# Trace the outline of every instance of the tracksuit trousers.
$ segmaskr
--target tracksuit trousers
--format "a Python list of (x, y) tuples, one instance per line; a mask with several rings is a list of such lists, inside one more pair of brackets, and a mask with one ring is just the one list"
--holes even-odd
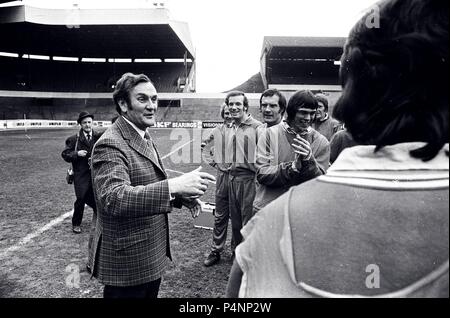
[[(211, 250), (213, 252), (221, 253), (223, 250), (226, 242), (228, 225), (230, 217), (229, 198), (229, 173), (218, 170), (217, 175), (216, 182), (215, 205), (216, 205), (214, 221), (213, 238), (213, 244)], [(233, 252), (236, 246), (233, 234), (231, 240), (231, 248)]]
[(232, 232), (236, 246), (240, 244), (243, 238), (240, 232), (242, 228), (251, 218), (253, 214), (253, 204), (256, 192), (255, 179), (255, 174), (245, 175), (234, 176), (230, 175), (229, 180), (229, 203), (232, 227)]

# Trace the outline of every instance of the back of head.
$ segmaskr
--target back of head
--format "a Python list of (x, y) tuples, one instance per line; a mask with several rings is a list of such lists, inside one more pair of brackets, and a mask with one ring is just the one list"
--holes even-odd
[(299, 108), (307, 108), (317, 110), (318, 106), (317, 100), (312, 92), (308, 90), (301, 90), (294, 93), (289, 100), (286, 110), (287, 114), (287, 121), (290, 122), (294, 119)]
[(129, 98), (129, 94), (132, 89), (139, 84), (142, 83), (148, 82), (153, 84), (149, 78), (146, 75), (142, 74), (125, 73), (121, 77), (117, 82), (113, 94), (113, 99), (116, 106), (116, 109), (119, 114), (121, 114), (121, 110), (119, 104), (119, 100), (123, 100), (129, 105), (130, 101)]
[(376, 145), (377, 150), (384, 146), (398, 143), (419, 141), (425, 142), (426, 146), (412, 151), (411, 156), (426, 160), (431, 160), (448, 140), (448, 109), (449, 105), (448, 92), (449, 79), (448, 66), (448, 45), (449, 1), (425, 0), (389, 0), (380, 2), (374, 8), (379, 12), (379, 27), (374, 27), (367, 22), (372, 13), (368, 13), (353, 28), (346, 43), (341, 63), (340, 76), (343, 92), (334, 109), (333, 116), (344, 122), (347, 128), (357, 142)]

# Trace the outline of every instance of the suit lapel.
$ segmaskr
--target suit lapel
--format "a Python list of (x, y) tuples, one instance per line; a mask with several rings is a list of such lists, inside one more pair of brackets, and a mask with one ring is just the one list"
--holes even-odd
[(164, 165), (163, 164), (160, 154), (155, 143), (153, 143), (154, 149), (156, 153), (158, 158), (157, 157), (160, 167), (164, 173), (165, 174), (166, 174)]
[(130, 147), (143, 156), (147, 158), (167, 177), (166, 173), (160, 164), (159, 158), (155, 158), (152, 150), (144, 139), (140, 136), (136, 130), (132, 127), (120, 116), (117, 120), (117, 125), (121, 132), (123, 136), (127, 141)]
[(88, 148), (90, 148), (90, 144), (87, 140), (83, 131), (84, 130), (80, 130), (79, 133), (79, 142), (83, 144)]

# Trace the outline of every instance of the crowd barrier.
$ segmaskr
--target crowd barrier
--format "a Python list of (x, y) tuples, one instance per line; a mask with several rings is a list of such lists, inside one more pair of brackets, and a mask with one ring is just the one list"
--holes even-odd
[[(24, 129), (47, 128), (73, 128), (77, 126), (77, 121), (51, 120), (40, 120), (24, 119), (22, 120), (0, 120), (0, 128), (5, 130), (10, 129)], [(167, 122), (157, 122), (155, 128), (195, 128), (199, 129), (203, 128), (207, 129), (215, 127), (222, 122), (218, 122), (186, 121), (179, 121), (175, 122), (169, 121)], [(109, 127), (112, 123), (109, 121), (94, 121), (93, 123), (94, 127)]]
[[(78, 126), (76, 121), (52, 120), (40, 120), (24, 119), (22, 120), (0, 120), (0, 129), (23, 129), (46, 128), (72, 128)], [(111, 122), (107, 121), (94, 121), (93, 123), (94, 127), (107, 127), (111, 125)]]

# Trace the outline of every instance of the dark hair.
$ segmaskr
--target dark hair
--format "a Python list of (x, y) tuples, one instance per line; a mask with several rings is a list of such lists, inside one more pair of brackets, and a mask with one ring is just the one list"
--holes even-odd
[(316, 110), (318, 107), (318, 103), (314, 95), (311, 91), (307, 90), (301, 90), (294, 93), (289, 100), (286, 110), (287, 114), (287, 121), (290, 122), (294, 119), (299, 108), (307, 108)]
[(315, 97), (319, 103), (322, 103), (324, 107), (325, 112), (328, 112), (329, 107), (328, 104), (328, 100), (324, 94), (319, 93), (315, 95)]
[(260, 108), (261, 106), (263, 97), (267, 97), (278, 96), (279, 99), (278, 104), (280, 108), (282, 115), (286, 110), (286, 99), (282, 93), (279, 90), (275, 89), (266, 89), (262, 94), (260, 98)]
[(225, 102), (228, 106), (229, 104), (229, 99), (230, 97), (239, 96), (243, 96), (244, 98), (243, 102), (244, 106), (244, 108), (247, 112), (249, 104), (248, 103), (248, 99), (245, 94), (244, 92), (240, 91), (231, 91), (226, 95)]
[(130, 102), (129, 94), (131, 90), (139, 84), (147, 82), (153, 84), (149, 78), (146, 75), (142, 74), (124, 73), (121, 77), (117, 82), (113, 94), (113, 99), (116, 106), (116, 109), (119, 114), (121, 114), (121, 110), (120, 108), (119, 101), (124, 100), (129, 106)]
[(421, 0), (392, 0), (378, 3), (380, 28), (369, 28), (365, 23), (370, 16), (369, 12), (353, 28), (346, 43), (341, 61), (340, 78), (343, 88), (343, 92), (334, 109), (333, 116), (344, 122), (347, 128), (357, 142), (376, 145), (376, 151), (387, 145), (405, 142), (426, 142), (425, 146), (411, 151), (411, 156), (425, 161), (432, 159), (449, 140), (448, 133), (449, 98), (448, 94), (449, 76), (448, 70), (449, 18), (449, 1)]

